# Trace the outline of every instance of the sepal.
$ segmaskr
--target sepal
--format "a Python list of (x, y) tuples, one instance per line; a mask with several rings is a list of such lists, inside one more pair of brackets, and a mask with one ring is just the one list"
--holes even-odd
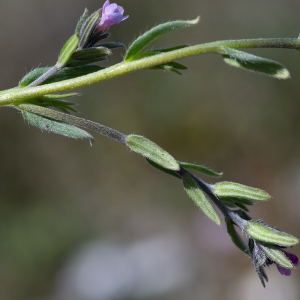
[(257, 221), (249, 221), (243, 230), (252, 238), (259, 241), (266, 243), (282, 246), (286, 247), (293, 246), (297, 245), (300, 241), (295, 237), (289, 234), (288, 234)]
[(83, 25), (86, 21), (88, 17), (88, 10), (89, 9), (85, 8), (84, 12), (79, 21), (76, 27), (76, 29), (75, 33), (79, 34), (78, 35), (79, 37), (81, 30), (81, 29)]
[(260, 189), (256, 188), (249, 187), (244, 185), (232, 182), (220, 182), (213, 185), (213, 190), (216, 195), (220, 197), (224, 197), (237, 198), (253, 201), (265, 201), (270, 199), (271, 197), (268, 193)]
[(72, 55), (77, 48), (79, 43), (79, 37), (77, 33), (74, 34), (74, 35), (70, 37), (70, 38), (66, 43), (60, 53), (58, 60), (56, 64), (57, 69), (60, 69), (64, 67), (68, 62), (71, 58)]
[(84, 49), (89, 42), (89, 40), (91, 37), (95, 28), (99, 22), (102, 14), (101, 11), (102, 10), (98, 10), (92, 14), (85, 22), (82, 26), (81, 28), (80, 35), (80, 40), (78, 48), (80, 49)]

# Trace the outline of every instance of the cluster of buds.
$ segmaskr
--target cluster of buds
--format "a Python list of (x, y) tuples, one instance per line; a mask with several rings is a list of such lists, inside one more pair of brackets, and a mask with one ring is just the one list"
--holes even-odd
[(250, 220), (244, 228), (244, 230), (248, 236), (248, 243), (251, 257), (252, 257), (255, 268), (263, 284), (264, 284), (264, 279), (267, 280), (267, 277), (264, 271), (263, 267), (268, 266), (275, 263), (279, 272), (283, 275), (287, 276), (291, 276), (291, 269), (292, 269), (299, 264), (298, 257), (295, 255), (282, 249), (296, 245), (300, 242), (296, 237), (269, 226), (261, 222)]
[[(60, 98), (73, 96), (75, 94), (47, 95), (42, 98), (30, 98), (27, 103), (19, 105), (25, 119), (31, 124), (40, 128), (75, 138), (88, 138), (93, 141), (90, 135), (75, 126), (91, 129), (116, 140), (142, 156), (154, 167), (181, 180), (188, 195), (203, 212), (208, 217), (217, 224), (221, 226), (221, 219), (214, 206), (215, 205), (225, 217), (228, 232), (235, 245), (252, 258), (257, 273), (263, 285), (268, 279), (263, 268), (275, 263), (281, 275), (289, 276), (292, 269), (299, 264), (297, 256), (286, 251), (284, 249), (298, 244), (299, 240), (293, 236), (255, 220), (247, 215), (248, 210), (247, 206), (260, 201), (265, 201), (271, 198), (269, 194), (262, 190), (231, 182), (221, 182), (211, 185), (206, 183), (187, 170), (190, 169), (209, 176), (220, 177), (223, 173), (218, 173), (202, 166), (178, 161), (163, 149), (151, 141), (141, 136), (131, 134), (127, 136), (105, 126), (74, 117), (70, 117), (44, 107), (54, 107), (64, 112), (75, 111), (72, 107), (73, 103), (66, 102)], [(49, 78), (53, 82), (76, 77), (98, 71), (100, 67), (89, 65), (95, 62), (106, 60), (106, 56), (112, 54), (110, 48), (125, 47), (120, 43), (97, 44), (109, 36), (107, 32), (108, 28), (125, 20), (129, 16), (123, 16), (125, 10), (116, 4), (111, 4), (107, 0), (101, 8), (89, 16), (87, 9), (78, 22), (75, 33), (63, 47), (57, 63), (54, 67), (34, 70), (22, 79), (19, 86), (24, 87), (35, 86), (44, 82)], [(147, 33), (139, 37), (129, 48), (124, 59), (125, 62), (162, 54), (187, 47), (187, 45), (179, 45), (169, 48), (149, 50), (142, 52), (147, 45), (157, 38), (173, 30), (197, 24), (200, 18), (189, 21), (176, 21), (163, 24), (153, 28)], [(271, 61), (245, 54), (233, 49), (224, 48), (222, 54), (227, 63), (244, 68), (248, 66), (254, 70), (261, 72), (263, 63), (265, 73), (280, 78), (285, 78), (288, 74), (283, 67)], [(188, 68), (176, 62), (172, 61), (155, 66), (155, 68), (167, 70), (182, 74), (177, 70), (184, 70)], [(248, 247), (235, 229), (237, 226), (248, 236)]]
[[(146, 138), (135, 135), (129, 135), (126, 139), (126, 145), (132, 150), (144, 156), (151, 165), (160, 170), (173, 176), (183, 180), (185, 190), (190, 197), (194, 202), (204, 213), (208, 217), (217, 224), (221, 226), (221, 220), (218, 213), (210, 202), (212, 201), (224, 215), (226, 220), (227, 230), (234, 244), (252, 258), (257, 273), (264, 287), (268, 279), (263, 267), (275, 263), (280, 273), (287, 276), (291, 275), (291, 270), (295, 268), (298, 264), (298, 260), (297, 256), (282, 249), (296, 245), (300, 242), (296, 237), (269, 226), (261, 222), (252, 219), (247, 213), (249, 211), (246, 205), (251, 205), (256, 202), (269, 200), (271, 197), (268, 193), (260, 189), (250, 187), (232, 182), (221, 182), (211, 185), (206, 183), (185, 169), (191, 169), (213, 177), (220, 177), (223, 173), (218, 173), (204, 167), (198, 165), (176, 161), (171, 155)], [(244, 242), (235, 229), (237, 226), (248, 236), (248, 247)]]
[[(107, 60), (107, 56), (112, 54), (111, 48), (125, 47), (123, 43), (114, 42), (98, 44), (100, 41), (105, 39), (110, 36), (107, 31), (111, 25), (118, 24), (128, 18), (129, 16), (123, 16), (124, 10), (122, 7), (114, 3), (112, 4), (107, 0), (104, 4), (102, 8), (93, 13), (92, 15), (88, 16), (88, 11), (86, 8), (76, 27), (75, 33), (68, 40), (61, 51), (57, 62), (54, 66), (30, 83), (27, 87), (33, 87), (42, 84), (51, 77), (52, 77), (63, 69), (80, 67), (79, 73), (82, 75), (95, 71), (95, 68), (86, 69), (85, 67), (100, 61)], [(72, 69), (69, 73), (73, 73), (73, 77), (77, 70)], [(34, 78), (36, 76), (30, 73), (30, 78)], [(66, 78), (64, 79), (72, 78), (72, 75)], [(99, 67), (98, 70), (103, 68)]]
[(129, 16), (123, 16), (124, 12), (123, 8), (114, 3), (112, 4), (107, 0), (104, 4), (102, 8), (93, 13), (89, 17), (87, 8), (77, 24), (75, 33), (68, 41), (62, 50), (55, 68), (60, 69), (64, 67), (74, 67), (81, 66), (108, 59), (105, 57), (112, 54), (110, 48), (124, 47), (124, 45), (120, 43), (109, 43), (96, 45), (100, 42), (110, 36), (107, 31), (112, 25), (117, 24), (127, 19)]

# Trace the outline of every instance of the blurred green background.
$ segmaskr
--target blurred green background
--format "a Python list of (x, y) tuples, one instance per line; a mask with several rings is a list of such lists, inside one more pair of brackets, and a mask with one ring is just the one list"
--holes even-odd
[[(9, 108), (0, 108), (1, 161), (0, 181), (0, 298), (7, 300), (29, 299), (70, 300), (152, 299), (156, 300), (203, 299), (300, 299), (299, 270), (294, 270), (291, 277), (281, 276), (274, 266), (267, 270), (270, 280), (266, 289), (262, 288), (254, 270), (251, 260), (232, 245), (224, 227), (220, 228), (205, 217), (186, 195), (180, 182), (151, 167), (140, 157), (114, 141), (95, 134), (95, 142), (92, 149), (87, 141), (78, 141), (43, 132), (27, 125), (17, 111)], [(127, 134), (134, 133), (146, 136), (172, 154), (178, 160), (198, 163), (224, 173), (223, 180), (233, 181), (267, 190), (273, 197), (272, 202), (258, 204), (251, 209), (251, 216), (300, 237), (300, 117), (299, 87), (300, 75), (300, 53), (290, 50), (262, 49), (249, 52), (282, 62), (290, 71), (292, 78), (286, 82), (226, 66), (221, 57), (211, 54), (182, 60), (190, 68), (183, 77), (161, 71), (146, 70), (79, 90), (82, 96), (77, 98), (79, 115), (113, 128)], [(196, 0), (181, 1), (177, 0), (118, 0), (131, 18), (111, 28), (111, 41), (119, 41), (128, 45), (144, 31), (161, 22), (179, 19), (192, 19), (201, 14), (201, 21), (198, 26), (174, 32), (155, 42), (153, 46), (170, 46), (183, 43), (194, 44), (224, 39), (296, 37), (300, 34), (299, 14), (300, 2), (293, 0), (226, 0), (222, 1)], [(77, 21), (86, 7), (92, 12), (101, 7), (104, 1), (84, 0), (0, 0), (0, 21), (1, 27), (0, 90), (14, 87), (25, 74), (35, 67), (54, 65), (61, 47), (73, 32)], [(109, 66), (122, 60), (124, 50), (116, 49), (108, 62)], [(292, 250), (299, 256), (300, 247)], [(209, 182), (215, 181), (202, 177)]]

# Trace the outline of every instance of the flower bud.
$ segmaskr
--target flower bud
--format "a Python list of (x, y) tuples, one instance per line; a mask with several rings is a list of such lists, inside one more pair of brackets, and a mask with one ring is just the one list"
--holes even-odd
[(129, 17), (128, 15), (124, 17), (123, 16), (124, 11), (123, 7), (117, 5), (116, 3), (110, 4), (109, 0), (107, 0), (104, 4), (102, 10), (102, 17), (100, 22), (95, 29), (95, 31), (104, 31), (109, 27), (115, 24), (119, 24), (120, 22), (125, 20)]

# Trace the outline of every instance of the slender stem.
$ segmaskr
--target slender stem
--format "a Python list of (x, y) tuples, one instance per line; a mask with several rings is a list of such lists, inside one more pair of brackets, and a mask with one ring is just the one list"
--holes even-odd
[(95, 83), (122, 76), (138, 70), (150, 68), (161, 64), (196, 55), (210, 53), (215, 53), (224, 54), (224, 47), (237, 48), (277, 48), (300, 49), (300, 40), (296, 39), (283, 39), (264, 39), (242, 40), (237, 40), (221, 41), (193, 46), (188, 47), (160, 54), (134, 61), (124, 62), (94, 73), (83, 76), (73, 79), (58, 82), (32, 88), (13, 90), (0, 94), (0, 106), (9, 105), (24, 99), (34, 97), (65, 91), (90, 85)]
[(58, 72), (60, 70), (55, 66), (53, 67), (45, 73), (30, 84), (29, 84), (26, 88), (34, 87), (39, 85)]
[(22, 104), (17, 107), (26, 111), (50, 118), (55, 120), (64, 122), (80, 127), (86, 128), (90, 130), (94, 131), (110, 138), (125, 145), (126, 135), (123, 134), (115, 130), (100, 124), (84, 119), (71, 115), (66, 114), (47, 108), (29, 104)]
[[(206, 183), (194, 175), (188, 172), (190, 176), (191, 176), (196, 180), (200, 187), (209, 197), (222, 213), (224, 215), (225, 219), (226, 217), (233, 221), (236, 225), (242, 229), (244, 229), (248, 222), (244, 219), (240, 217), (237, 213), (231, 210), (218, 199), (218, 198), (213, 192), (209, 184)], [(183, 169), (180, 172), (186, 173), (187, 171)]]

